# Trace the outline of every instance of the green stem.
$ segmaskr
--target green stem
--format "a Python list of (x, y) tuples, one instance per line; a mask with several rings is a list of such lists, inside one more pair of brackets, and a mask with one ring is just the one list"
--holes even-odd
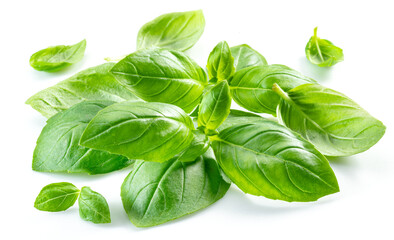
[(128, 55), (121, 55), (123, 56), (113, 57), (107, 57), (103, 59), (109, 62), (118, 62), (127, 56)]
[(281, 97), (285, 100), (287, 101), (291, 101), (291, 100), (287, 93), (276, 83), (274, 83), (272, 87), (272, 90), (275, 92)]

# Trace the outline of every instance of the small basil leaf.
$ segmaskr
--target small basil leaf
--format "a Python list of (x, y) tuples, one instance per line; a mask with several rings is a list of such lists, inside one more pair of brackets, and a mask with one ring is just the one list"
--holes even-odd
[(212, 150), (208, 150), (204, 155), (198, 157), (196, 161), (186, 163), (173, 159), (164, 163), (137, 161), (135, 168), (126, 178), (121, 188), (121, 195), (124, 208), (128, 215), (131, 222), (138, 227), (148, 227), (158, 225), (173, 220), (202, 209), (210, 205), (223, 197), (229, 188), (230, 184), (223, 180), (220, 169), (213, 156)]
[(114, 65), (114, 63), (106, 63), (82, 71), (67, 79), (53, 86), (43, 90), (30, 97), (25, 103), (28, 104), (43, 115), (48, 118), (76, 104), (85, 100), (106, 100), (115, 101), (136, 100), (138, 99), (132, 92), (122, 85), (118, 83), (109, 71)]
[(239, 71), (240, 70), (248, 67), (255, 66), (268, 65), (268, 64), (265, 58), (259, 53), (248, 45), (247, 44), (244, 44), (236, 46), (229, 48), (231, 49), (231, 53), (234, 58), (234, 61), (235, 71)]
[(279, 103), (280, 98), (276, 93), (271, 90), (274, 83), (279, 84), (284, 89), (288, 90), (300, 85), (307, 83), (314, 83), (314, 80), (305, 76), (294, 70), (282, 65), (267, 65), (265, 66), (256, 66), (243, 69), (235, 73), (229, 83), (233, 99), (239, 105), (250, 111), (260, 113), (268, 113), (274, 115), (276, 114), (276, 108)]
[(180, 153), (178, 157), (178, 161), (187, 162), (196, 160), (197, 157), (203, 154), (208, 150), (209, 146), (209, 140), (207, 136), (202, 132), (200, 130), (196, 130), (192, 133), (194, 133), (193, 141), (191, 142), (189, 147), (181, 153)]
[(221, 131), (231, 126), (243, 123), (258, 123), (264, 120), (265, 119), (260, 116), (249, 112), (240, 111), (240, 110), (231, 109), (229, 114), (225, 121), (221, 124), (217, 130), (220, 132)]
[(232, 55), (229, 47), (226, 41), (221, 41), (223, 42), (218, 43), (212, 51), (209, 56), (208, 59), (207, 67), (209, 76), (210, 79), (214, 78), (218, 79), (215, 81), (221, 81), (225, 79), (229, 79), (233, 74), (235, 69), (234, 66), (234, 59)]
[(111, 222), (109, 206), (105, 198), (100, 194), (94, 191), (89, 187), (82, 187), (78, 201), (79, 209), (79, 214), (82, 219), (88, 221), (95, 223), (109, 223)]
[(230, 111), (231, 103), (231, 98), (229, 86), (226, 80), (224, 80), (216, 84), (216, 85), (212, 88), (205, 93), (199, 106), (198, 121), (198, 127), (202, 126), (209, 130), (216, 130), (224, 121), (227, 117)]
[(266, 119), (258, 123), (241, 124), (235, 125), (224, 130), (217, 136), (212, 137), (212, 145), (218, 162), (227, 176), (242, 190), (247, 193), (259, 196), (264, 196), (271, 199), (277, 199), (287, 201), (314, 201), (323, 196), (334, 193), (339, 191), (337, 180), (328, 162), (324, 156), (316, 150), (314, 146), (296, 133), (291, 131), (275, 122)]
[(187, 112), (193, 111), (200, 101), (202, 93), (207, 82), (206, 72), (190, 58), (184, 54), (178, 51), (155, 48), (135, 52), (129, 55), (115, 65), (111, 71), (119, 82), (130, 88), (136, 95), (144, 100), (152, 102), (161, 102), (173, 104), (183, 109)]
[(334, 65), (344, 60), (343, 50), (335, 45), (330, 41), (325, 39), (321, 39), (317, 37), (317, 26), (314, 30), (314, 36), (312, 36), (306, 46), (305, 51), (307, 59), (313, 64), (317, 65), (321, 67), (329, 67)]
[(149, 48), (153, 46), (166, 48), (183, 51), (192, 47), (199, 39), (204, 31), (205, 23), (204, 15), (200, 9), (196, 11), (180, 12), (169, 13), (162, 15), (142, 26), (138, 33), (137, 42), (137, 49)]
[(88, 101), (77, 104), (65, 111), (57, 114), (49, 119), (46, 126), (43, 129), (37, 141), (37, 145), (34, 151), (32, 168), (36, 171), (45, 172), (57, 172), (78, 173), (99, 174), (111, 172), (126, 167), (135, 161), (129, 160), (123, 156), (111, 154), (107, 152), (90, 149), (79, 145), (79, 141), (83, 132), (91, 119), (102, 109), (114, 103), (110, 101)]
[(162, 162), (167, 161), (187, 148), (193, 139), (193, 133), (194, 127), (191, 118), (181, 109), (173, 105), (161, 103), (139, 102), (128, 102), (126, 101), (109, 106), (98, 113), (91, 121), (85, 130), (80, 141), (81, 145), (95, 149), (107, 151), (111, 153), (123, 155), (131, 159), (137, 159)]
[(35, 201), (34, 206), (37, 209), (43, 211), (55, 212), (62, 211), (66, 210), (72, 206), (73, 206), (78, 197), (80, 191), (73, 184), (65, 182), (60, 182), (58, 183), (53, 183), (46, 186), (41, 190)]
[(79, 62), (83, 58), (86, 46), (86, 40), (82, 40), (82, 41), (74, 45), (67, 46), (61, 45), (56, 46), (47, 48), (39, 51), (33, 54), (30, 59), (30, 65), (35, 69), (39, 71), (44, 71), (51, 72), (58, 71), (72, 64)]
[(286, 93), (275, 84), (274, 89), (283, 99), (278, 107), (278, 117), (283, 124), (295, 131), (299, 133), (305, 138), (315, 145), (318, 150), (325, 155), (330, 156), (348, 156), (365, 151), (374, 145), (381, 139), (385, 132), (386, 127), (378, 120), (373, 117), (356, 103), (348, 97), (343, 94), (317, 84), (305, 84), (291, 90)]

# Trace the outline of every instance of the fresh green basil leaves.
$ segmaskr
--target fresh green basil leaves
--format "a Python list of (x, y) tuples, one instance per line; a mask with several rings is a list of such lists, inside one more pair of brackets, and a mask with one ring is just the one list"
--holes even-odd
[(74, 45), (67, 46), (63, 45), (56, 46), (47, 48), (39, 51), (33, 54), (30, 59), (30, 65), (35, 69), (39, 71), (43, 71), (52, 72), (58, 71), (72, 64), (79, 62), (83, 58), (86, 46), (86, 40), (82, 40), (82, 41)]
[(192, 47), (199, 39), (204, 31), (205, 23), (203, 12), (200, 10), (195, 11), (169, 13), (160, 16), (144, 25), (139, 31), (137, 41), (137, 48), (140, 49), (149, 48), (154, 46), (159, 47), (177, 50), (184, 51)]
[(305, 51), (307, 59), (312, 63), (321, 67), (329, 67), (334, 65), (344, 60), (343, 50), (332, 43), (328, 40), (317, 37), (317, 26), (314, 30), (314, 36), (312, 36), (306, 46)]
[(79, 214), (82, 219), (88, 221), (95, 223), (110, 223), (111, 221), (110, 212), (108, 204), (105, 198), (100, 194), (94, 191), (89, 187), (82, 187), (78, 201), (79, 209)]
[(231, 55), (233, 56), (234, 60), (235, 71), (238, 71), (245, 68), (253, 66), (259, 66), (268, 65), (268, 64), (265, 58), (258, 52), (246, 44), (242, 44), (242, 45), (235, 46), (230, 48), (231, 50)]
[(232, 57), (230, 48), (227, 43), (228, 42), (223, 41), (219, 43), (218, 43), (212, 51), (209, 56), (208, 59), (207, 67), (209, 76), (210, 79), (214, 78), (218, 81), (221, 81), (225, 79), (229, 79), (231, 77), (235, 70), (234, 65), (234, 58)]
[(79, 195), (80, 190), (71, 183), (63, 182), (58, 183), (53, 183), (46, 186), (41, 190), (35, 201), (34, 206), (37, 210), (53, 212), (64, 211), (73, 206)]

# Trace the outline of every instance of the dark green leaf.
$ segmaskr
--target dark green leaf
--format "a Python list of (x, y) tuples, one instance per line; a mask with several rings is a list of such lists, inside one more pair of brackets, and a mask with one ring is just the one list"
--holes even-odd
[(276, 108), (279, 103), (280, 97), (276, 93), (271, 90), (274, 83), (279, 84), (283, 89), (288, 90), (300, 85), (307, 83), (314, 83), (314, 80), (305, 76), (294, 70), (282, 65), (267, 65), (265, 66), (256, 66), (243, 69), (235, 73), (229, 83), (233, 99), (241, 106), (250, 111), (260, 113), (268, 113), (274, 115), (276, 114)]
[(191, 142), (189, 147), (181, 153), (179, 154), (178, 159), (179, 161), (186, 162), (193, 161), (199, 156), (205, 153), (209, 147), (209, 140), (207, 136), (201, 131), (200, 130), (196, 130), (192, 133), (194, 133), (193, 141)]
[(123, 156), (111, 154), (107, 152), (90, 149), (79, 145), (79, 141), (83, 132), (91, 119), (102, 109), (114, 103), (110, 101), (88, 101), (77, 104), (65, 111), (57, 114), (49, 119), (46, 126), (43, 129), (37, 141), (37, 145), (34, 151), (32, 164), (33, 170), (43, 172), (56, 172), (79, 173), (98, 174), (111, 172), (125, 167), (131, 164), (135, 160), (129, 160)]
[(343, 94), (317, 84), (306, 84), (290, 90), (286, 93), (276, 85), (274, 89), (283, 98), (278, 108), (278, 116), (281, 122), (301, 135), (315, 145), (318, 150), (325, 155), (330, 156), (347, 156), (362, 152), (370, 148), (381, 139), (385, 132), (385, 126), (378, 120), (373, 117), (352, 100)]
[(138, 98), (129, 90), (116, 81), (115, 78), (108, 72), (114, 65), (114, 63), (106, 63), (82, 71), (67, 79), (53, 86), (43, 90), (30, 97), (26, 102), (43, 115), (48, 118), (84, 100), (107, 100), (114, 101), (137, 100)]
[(212, 137), (212, 146), (215, 152), (216, 157), (225, 174), (242, 190), (247, 193), (259, 196), (264, 196), (271, 199), (276, 199), (288, 201), (314, 201), (323, 196), (334, 193), (339, 191), (339, 189), (336, 178), (326, 158), (314, 148), (314, 146), (305, 140), (299, 135), (271, 120), (264, 119), (257, 123), (238, 124), (221, 131), (219, 135)]
[(78, 197), (80, 191), (73, 184), (65, 182), (60, 182), (58, 183), (53, 183), (46, 186), (41, 190), (35, 201), (34, 206), (37, 209), (43, 211), (55, 212), (62, 211), (66, 210), (72, 206), (73, 206)]
[(162, 162), (167, 161), (187, 148), (193, 139), (193, 133), (194, 127), (191, 118), (181, 109), (173, 105), (162, 103), (138, 102), (121, 102), (110, 106), (102, 110), (94, 117), (85, 130), (81, 138), (80, 144), (84, 146), (126, 156), (130, 159), (141, 159), (141, 160)]
[(200, 9), (196, 11), (168, 13), (160, 16), (142, 26), (138, 33), (137, 44), (137, 49), (149, 48), (153, 46), (166, 48), (183, 51), (192, 47), (199, 39), (204, 31), (205, 23), (204, 15)]
[(83, 58), (86, 46), (86, 40), (82, 40), (82, 41), (74, 45), (67, 46), (61, 45), (50, 47), (39, 51), (33, 54), (30, 59), (30, 65), (35, 69), (40, 71), (44, 71), (51, 72), (58, 71), (72, 64), (79, 62)]
[(198, 66), (195, 62), (183, 53), (173, 50), (155, 48), (138, 51), (129, 55), (115, 65), (111, 71), (119, 82), (129, 87), (136, 95), (144, 100), (152, 102), (161, 102), (173, 104), (183, 109), (187, 112), (193, 111), (200, 101), (202, 93), (207, 82), (206, 74), (202, 68)]
[(231, 53), (234, 58), (234, 61), (235, 71), (239, 71), (240, 70), (248, 67), (255, 66), (268, 65), (268, 64), (265, 58), (259, 53), (248, 45), (247, 44), (244, 44), (236, 46), (229, 48), (231, 49)]
[(321, 67), (329, 67), (335, 65), (335, 64), (344, 60), (343, 50), (335, 45), (330, 41), (325, 39), (321, 39), (317, 37), (317, 26), (314, 30), (314, 36), (312, 36), (306, 46), (305, 51), (307, 59), (312, 63)]
[(223, 42), (218, 43), (212, 51), (209, 56), (208, 59), (207, 67), (210, 80), (211, 79), (216, 77), (217, 81), (221, 81), (225, 79), (229, 79), (233, 74), (235, 69), (234, 66), (234, 59), (232, 55), (229, 47), (226, 41), (221, 41)]
[(79, 207), (79, 214), (82, 219), (88, 221), (95, 223), (110, 223), (111, 221), (110, 212), (108, 204), (105, 198), (100, 194), (90, 189), (90, 187), (82, 187), (78, 201)]
[(198, 157), (196, 161), (186, 163), (173, 159), (164, 163), (138, 161), (134, 169), (126, 178), (121, 189), (121, 195), (124, 208), (128, 215), (131, 222), (138, 227), (148, 227), (153, 226), (167, 222), (202, 209), (222, 198), (229, 188), (230, 184), (223, 180), (219, 167), (216, 162), (213, 155), (212, 150), (208, 150), (204, 155)]
[(216, 130), (224, 121), (227, 117), (230, 111), (231, 103), (231, 98), (229, 86), (226, 80), (224, 80), (216, 84), (216, 85), (212, 88), (205, 93), (199, 106), (198, 121), (198, 126), (201, 126), (209, 130)]

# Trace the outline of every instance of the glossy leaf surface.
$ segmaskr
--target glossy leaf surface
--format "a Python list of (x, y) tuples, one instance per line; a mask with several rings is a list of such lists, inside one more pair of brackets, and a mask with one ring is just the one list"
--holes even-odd
[(242, 45), (235, 46), (230, 48), (231, 49), (231, 53), (234, 59), (235, 72), (245, 68), (253, 66), (257, 66), (268, 65), (268, 64), (265, 58), (258, 52), (246, 44), (242, 44)]
[(138, 99), (130, 90), (118, 83), (109, 71), (114, 65), (114, 63), (106, 63), (82, 71), (63, 81), (53, 86), (43, 90), (30, 97), (25, 103), (28, 104), (43, 115), (48, 118), (59, 112), (63, 111), (80, 102), (87, 100), (106, 100), (115, 101), (136, 100)]
[(204, 155), (198, 157), (196, 161), (186, 163), (173, 159), (164, 163), (138, 161), (134, 169), (126, 178), (121, 189), (121, 195), (124, 208), (128, 215), (131, 222), (138, 227), (148, 227), (153, 226), (167, 222), (202, 209), (222, 198), (229, 188), (230, 184), (224, 181), (220, 173), (219, 167), (214, 158), (212, 150), (208, 150)]
[(192, 141), (188, 147), (181, 153), (177, 156), (178, 160), (184, 162), (188, 162), (196, 160), (196, 158), (203, 154), (208, 150), (209, 146), (209, 140), (207, 136), (200, 130), (197, 130), (193, 131), (194, 136)]
[(79, 142), (83, 132), (91, 119), (102, 109), (114, 103), (109, 101), (91, 101), (89, 102), (82, 102), (73, 106), (73, 107), (50, 118), (47, 122), (47, 124), (43, 129), (37, 141), (37, 145), (34, 151), (32, 168), (36, 171), (45, 172), (55, 172), (78, 173), (98, 174), (111, 172), (125, 167), (131, 164), (135, 160), (130, 160), (123, 156), (111, 154), (107, 152), (90, 149), (79, 145)]
[(303, 202), (310, 201), (314, 201), (323, 196), (334, 193), (339, 191), (339, 189), (336, 178), (326, 158), (314, 148), (314, 146), (305, 140), (299, 135), (271, 120), (264, 120), (259, 123), (238, 124), (225, 129), (217, 136), (212, 137), (212, 144), (217, 160), (224, 172), (240, 189), (249, 194), (287, 201), (298, 201)]
[(94, 117), (85, 130), (81, 138), (80, 144), (84, 146), (126, 156), (130, 159), (139, 159), (149, 161), (163, 162), (168, 160), (186, 149), (193, 140), (193, 133), (194, 127), (191, 118), (181, 109), (173, 105), (161, 103), (139, 102), (121, 102), (110, 106), (102, 110)]
[(30, 65), (35, 69), (39, 71), (43, 71), (52, 72), (58, 71), (72, 64), (79, 62), (83, 58), (86, 46), (86, 40), (82, 40), (82, 41), (74, 45), (69, 46), (61, 45), (50, 47), (39, 51), (33, 54), (30, 59)]
[(57, 183), (53, 183), (46, 186), (41, 190), (35, 201), (34, 206), (37, 209), (42, 211), (57, 212), (66, 210), (72, 206), (73, 206), (78, 197), (80, 191), (73, 184), (65, 182), (61, 182)]
[(205, 25), (205, 21), (203, 13), (200, 9), (196, 11), (180, 12), (169, 13), (162, 15), (143, 25), (139, 31), (137, 41), (137, 48), (140, 49), (149, 48), (154, 46), (159, 47), (183, 51), (192, 47), (199, 39), (203, 33)]
[(274, 83), (279, 84), (284, 89), (289, 90), (297, 86), (307, 83), (311, 83), (315, 82), (314, 80), (305, 76), (294, 70), (282, 65), (267, 65), (265, 66), (259, 66), (243, 69), (235, 73), (229, 83), (233, 99), (241, 106), (250, 111), (258, 113), (268, 113), (274, 115), (276, 114), (276, 108), (279, 103), (280, 99), (276, 93), (271, 90)]
[(301, 135), (315, 145), (318, 150), (325, 155), (330, 156), (347, 156), (362, 152), (370, 148), (381, 139), (385, 132), (385, 126), (378, 120), (373, 117), (356, 103), (348, 97), (343, 94), (328, 88), (315, 84), (305, 84), (289, 91), (286, 93), (279, 88), (275, 88), (283, 98), (278, 108), (278, 116), (281, 122)]
[(219, 43), (215, 46), (215, 47), (210, 54), (208, 58), (207, 69), (208, 69), (209, 79), (215, 78), (218, 80), (216, 81), (221, 81), (225, 79), (229, 79), (231, 77), (235, 70), (234, 65), (234, 59), (232, 55), (231, 56), (231, 51), (227, 43), (228, 42), (223, 41)]
[(314, 36), (312, 36), (306, 46), (305, 51), (307, 59), (312, 63), (321, 67), (329, 67), (334, 65), (344, 60), (343, 50), (332, 43), (328, 40), (317, 37), (317, 26), (314, 30)]
[(138, 51), (129, 55), (115, 65), (111, 71), (119, 82), (130, 88), (136, 95), (144, 100), (151, 102), (161, 102), (173, 104), (183, 109), (187, 112), (191, 112), (196, 107), (200, 101), (204, 87), (207, 83), (207, 79), (205, 71), (190, 58), (184, 54), (178, 51), (155, 48)]
[(239, 124), (252, 123), (258, 123), (265, 120), (265, 119), (258, 115), (252, 113), (239, 110), (231, 109), (229, 114), (225, 121), (221, 124), (217, 130), (220, 132), (226, 128)]
[(105, 198), (100, 194), (94, 191), (89, 187), (82, 187), (78, 201), (79, 209), (79, 214), (82, 219), (88, 221), (95, 223), (110, 223), (111, 221), (110, 212), (108, 204)]

